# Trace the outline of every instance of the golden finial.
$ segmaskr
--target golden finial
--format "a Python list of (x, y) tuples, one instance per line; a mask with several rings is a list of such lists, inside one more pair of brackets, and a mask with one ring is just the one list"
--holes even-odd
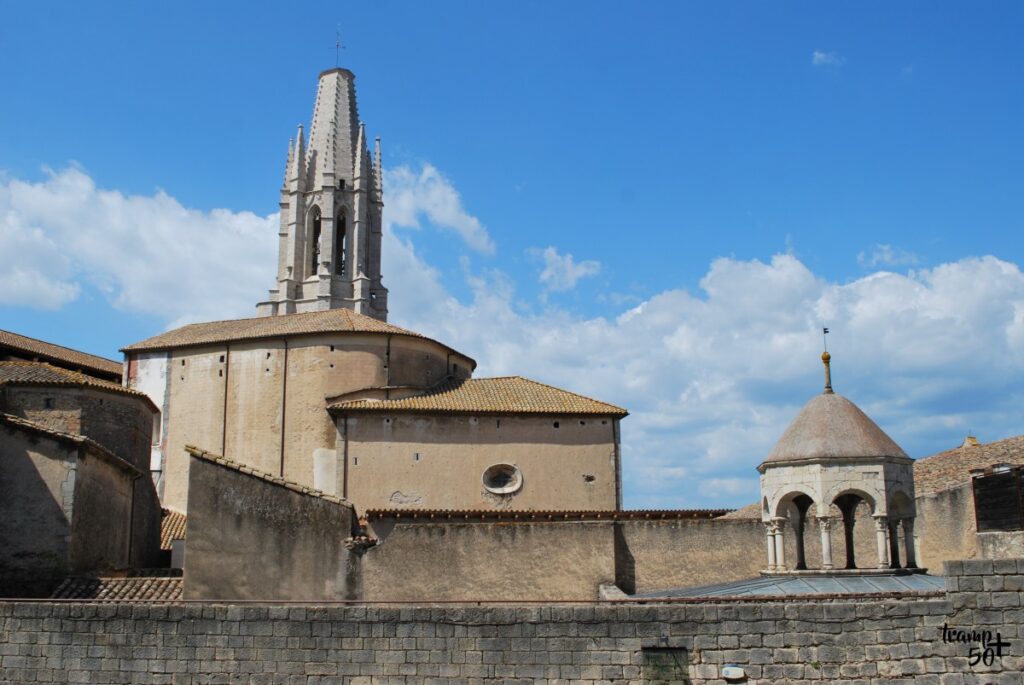
[(824, 394), (832, 394), (833, 390), (831, 385), (830, 364), (831, 356), (827, 350), (827, 335), (829, 332), (829, 328), (823, 328), (823, 340), (825, 348), (821, 358), (824, 365), (825, 381)]

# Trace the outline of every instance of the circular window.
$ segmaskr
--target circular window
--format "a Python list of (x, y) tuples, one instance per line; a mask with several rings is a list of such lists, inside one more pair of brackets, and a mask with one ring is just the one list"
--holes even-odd
[(516, 466), (508, 464), (497, 464), (489, 467), (483, 472), (482, 481), (483, 485), (488, 492), (495, 494), (511, 494), (521, 489), (523, 482), (521, 471)]

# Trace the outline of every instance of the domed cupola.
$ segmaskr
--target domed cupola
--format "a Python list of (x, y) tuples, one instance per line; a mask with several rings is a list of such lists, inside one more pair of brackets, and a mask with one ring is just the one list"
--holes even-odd
[[(795, 556), (794, 571), (808, 571), (808, 551), (820, 562), (820, 570), (832, 572), (834, 568), (832, 530), (836, 521), (842, 524), (842, 544), (836, 539), (834, 547), (845, 548), (845, 569), (856, 570), (855, 547), (855, 528), (860, 518), (870, 515), (874, 522), (877, 569), (891, 570), (899, 567), (901, 545), (907, 568), (916, 568), (913, 537), (914, 499), (912, 460), (888, 435), (851, 401), (832, 391), (829, 356), (827, 350), (822, 356), (825, 373), (825, 392), (810, 400), (800, 411), (758, 469), (761, 474), (762, 518), (767, 530), (768, 573), (790, 572), (786, 562), (787, 547)], [(808, 542), (805, 535), (811, 509), (820, 529), (820, 548), (814, 536)]]

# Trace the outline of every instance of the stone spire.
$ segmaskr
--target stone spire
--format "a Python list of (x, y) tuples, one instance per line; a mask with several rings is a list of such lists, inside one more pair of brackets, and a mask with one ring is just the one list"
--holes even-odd
[(262, 316), (324, 310), (344, 307), (384, 321), (387, 315), (387, 291), (381, 283), (380, 254), (382, 211), (378, 147), (377, 164), (371, 161), (364, 125), (358, 119), (353, 72), (339, 67), (320, 73), (307, 146), (302, 125), (289, 147), (284, 186), (281, 191), (280, 240), (277, 287), (270, 291), (270, 299), (257, 305), (257, 313)]

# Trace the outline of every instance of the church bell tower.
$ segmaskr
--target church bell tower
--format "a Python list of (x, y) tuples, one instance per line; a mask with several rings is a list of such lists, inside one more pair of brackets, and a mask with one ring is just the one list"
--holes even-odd
[(386, 322), (387, 316), (387, 289), (381, 284), (382, 182), (380, 138), (376, 139), (373, 160), (370, 155), (363, 124), (358, 119), (353, 72), (337, 68), (321, 72), (307, 146), (302, 125), (289, 145), (285, 176), (280, 198), (279, 259), (276, 289), (270, 290), (270, 299), (257, 305), (258, 317), (345, 308)]

